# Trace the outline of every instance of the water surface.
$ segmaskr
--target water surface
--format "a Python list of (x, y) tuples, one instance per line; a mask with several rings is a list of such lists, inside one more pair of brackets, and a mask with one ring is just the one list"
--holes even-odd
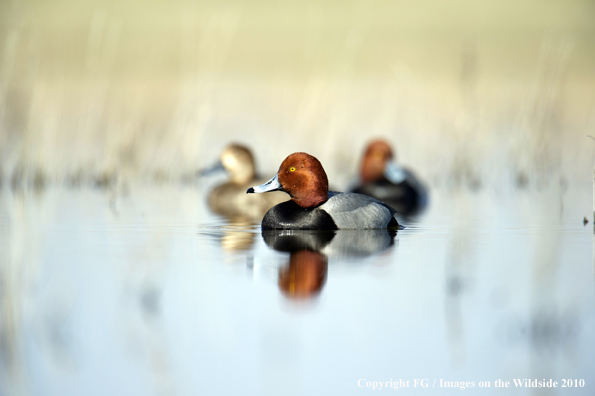
[[(208, 212), (203, 188), (138, 186), (121, 195), (94, 189), (51, 188), (37, 192), (0, 191), (0, 393), (6, 395), (193, 395), (198, 394), (293, 395), (367, 394), (366, 381), (411, 381), (407, 394), (459, 394), (460, 389), (439, 388), (440, 381), (473, 381), (476, 388), (464, 390), (470, 394), (594, 395), (595, 301), (592, 224), (583, 227), (582, 219), (592, 211), (590, 188), (490, 191), (435, 190), (428, 210), (420, 218), (401, 221), (406, 227), (395, 235), (386, 232), (280, 233), (265, 236), (252, 220), (220, 218)], [(585, 379), (586, 386), (569, 389), (494, 389), (494, 380), (535, 379)], [(413, 388), (413, 379), (429, 379), (429, 389)], [(479, 389), (479, 381), (491, 381), (491, 389)]]

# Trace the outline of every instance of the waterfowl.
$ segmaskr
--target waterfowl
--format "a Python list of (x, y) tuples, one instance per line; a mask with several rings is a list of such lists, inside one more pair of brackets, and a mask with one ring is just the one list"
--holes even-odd
[(208, 199), (209, 206), (213, 212), (227, 217), (233, 220), (238, 218), (243, 222), (258, 219), (269, 209), (276, 204), (283, 202), (285, 198), (283, 194), (278, 193), (261, 196), (246, 196), (245, 191), (250, 186), (263, 181), (257, 178), (254, 158), (250, 150), (244, 146), (237, 144), (231, 144), (222, 151), (219, 162), (202, 173), (204, 174), (219, 170), (225, 170), (229, 176), (228, 181), (215, 187), (210, 193)]
[(412, 172), (407, 169), (401, 167), (396, 163), (394, 154), (389, 144), (383, 140), (375, 140), (368, 145), (363, 157), (360, 170), (360, 178), (361, 184), (352, 190), (352, 192), (371, 196), (389, 204), (404, 215), (412, 215), (418, 212), (426, 205), (427, 195), (425, 187), (421, 184)]
[(272, 207), (265, 215), (262, 221), (262, 229), (318, 229), (323, 230), (346, 229), (366, 229), (397, 228), (399, 224), (395, 218), (396, 210), (390, 206), (369, 196), (360, 194), (328, 191), (328, 178), (319, 160), (309, 154), (298, 152), (290, 155), (283, 161), (277, 173), (270, 180), (263, 184), (249, 188), (246, 193), (261, 193), (275, 191), (283, 191), (290, 195), (291, 199)]

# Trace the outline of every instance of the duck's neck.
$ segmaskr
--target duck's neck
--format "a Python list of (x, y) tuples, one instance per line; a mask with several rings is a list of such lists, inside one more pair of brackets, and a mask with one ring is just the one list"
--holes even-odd
[(364, 159), (360, 172), (360, 176), (363, 183), (368, 183), (376, 181), (382, 179), (385, 165), (385, 161), (372, 157), (368, 157)]
[(242, 184), (240, 185), (246, 184), (252, 182), (255, 178), (255, 168), (250, 164), (246, 164), (245, 166), (239, 167), (232, 170), (229, 170), (231, 182), (237, 184)]
[(313, 208), (320, 205), (328, 200), (328, 180), (325, 173), (323, 177), (308, 180), (307, 186), (299, 190), (301, 192), (293, 193), (291, 194), (292, 200), (298, 204), (301, 208)]
[(323, 196), (311, 196), (300, 198), (292, 198), (293, 201), (297, 203), (300, 207), (310, 209), (316, 207), (320, 205), (328, 200), (328, 193), (327, 193)]

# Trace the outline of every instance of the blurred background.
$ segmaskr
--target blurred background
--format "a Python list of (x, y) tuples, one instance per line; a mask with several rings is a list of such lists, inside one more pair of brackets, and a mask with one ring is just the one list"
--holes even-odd
[[(595, 305), (593, 229), (582, 221), (593, 212), (592, 184), (595, 161), (595, 134), (595, 2), (591, 0), (195, 1), (1, 0), (0, 5), (0, 395), (177, 395), (213, 394), (271, 395), (360, 394), (357, 381), (426, 378), (472, 381), (521, 378), (586, 379), (586, 388), (509, 390), (518, 395), (594, 395)], [(223, 148), (233, 141), (252, 148), (260, 175), (271, 177), (287, 154), (303, 150), (321, 159), (333, 188), (343, 191), (354, 182), (366, 142), (381, 137), (392, 144), (400, 163), (415, 171), (431, 192), (429, 209), (378, 248), (358, 235), (310, 254), (280, 252), (264, 243), (258, 221), (217, 217), (207, 207), (207, 193), (224, 178), (206, 180), (197, 173), (217, 160)], [(309, 282), (301, 302), (292, 301), (292, 279), (302, 277)], [(459, 394), (461, 390), (427, 389), (429, 394)], [(501, 393), (493, 388), (481, 395)]]
[(507, 183), (526, 185), (591, 182), (595, 143), (585, 135), (595, 133), (595, 2), (586, 0), (544, 1), (248, 1), (6, 1), (0, 2), (0, 175), (4, 185), (90, 182), (101, 185), (115, 185), (133, 180), (178, 181), (192, 177), (197, 169), (211, 162), (230, 140), (249, 144), (255, 152), (259, 168), (271, 172), (290, 152), (307, 151), (321, 159), (331, 179), (341, 186), (355, 172), (365, 143), (373, 137), (386, 137), (394, 144), (399, 161), (414, 166), (431, 184), (449, 183), (474, 187)]

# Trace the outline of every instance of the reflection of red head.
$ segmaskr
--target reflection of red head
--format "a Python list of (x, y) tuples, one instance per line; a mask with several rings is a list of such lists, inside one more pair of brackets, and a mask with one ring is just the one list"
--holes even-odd
[(393, 153), (388, 143), (383, 140), (375, 140), (369, 144), (365, 152), (360, 171), (360, 175), (362, 182), (367, 183), (382, 179), (385, 168), (387, 162), (393, 159)]
[(325, 281), (328, 265), (326, 256), (318, 252), (304, 250), (291, 253), (289, 267), (284, 269), (279, 272), (279, 287), (287, 297), (297, 299), (312, 297), (318, 294), (321, 290)]

